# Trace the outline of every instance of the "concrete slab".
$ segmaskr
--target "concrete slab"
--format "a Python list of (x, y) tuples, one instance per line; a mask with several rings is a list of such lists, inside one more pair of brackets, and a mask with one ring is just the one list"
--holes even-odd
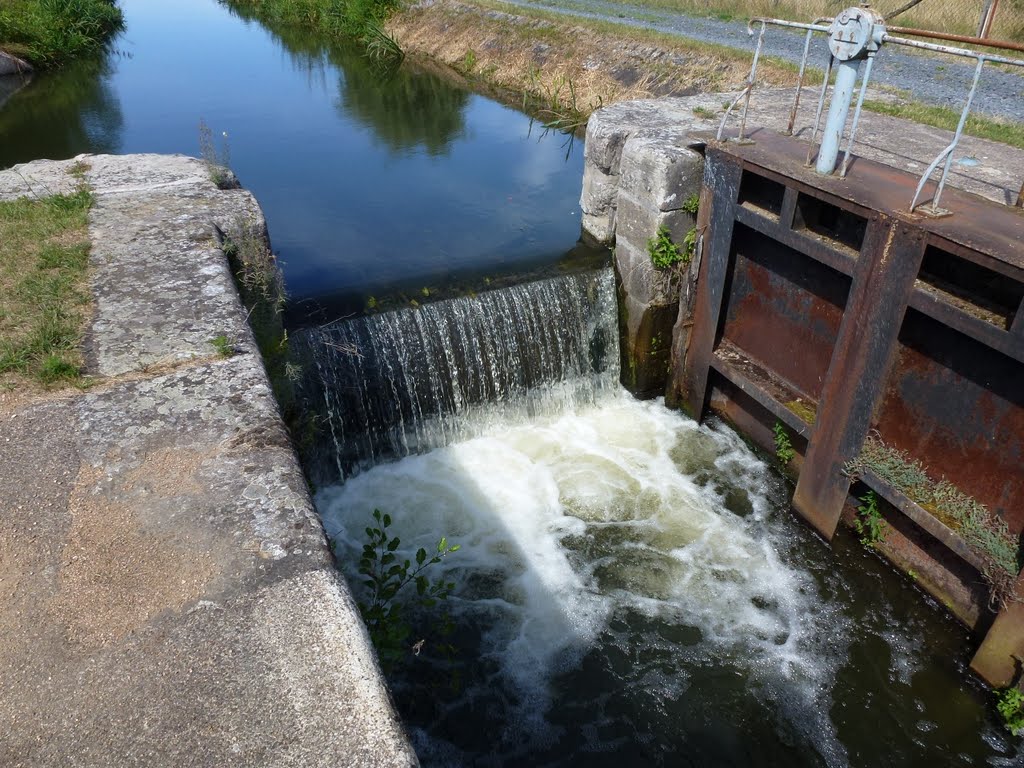
[[(390, 700), (357, 610), (332, 559), (221, 251), (215, 246), (213, 223), (261, 215), (252, 197), (240, 190), (216, 190), (198, 160), (131, 156), (84, 158), (98, 200), (90, 220), (97, 312), (91, 333), (101, 382), (85, 393), (74, 390), (0, 409), (0, 619), (0, 764), (9, 766), (74, 765), (416, 765), (416, 759)], [(0, 195), (32, 188), (64, 189), (69, 163), (39, 164), (0, 173)], [(236, 336), (237, 355), (214, 358), (208, 339), (220, 333)]]

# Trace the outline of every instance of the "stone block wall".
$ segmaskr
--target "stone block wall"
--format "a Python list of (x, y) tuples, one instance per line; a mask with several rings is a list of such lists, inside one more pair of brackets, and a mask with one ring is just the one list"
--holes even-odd
[(694, 115), (692, 99), (661, 99), (618, 103), (595, 112), (588, 123), (582, 201), (584, 234), (602, 244), (614, 246), (614, 263), (618, 290), (623, 384), (637, 396), (656, 396), (664, 393), (670, 359), (673, 326), (680, 312), (680, 295), (686, 296), (696, 270), (695, 261), (660, 270), (653, 265), (647, 242), (664, 226), (675, 244), (682, 250), (685, 236), (695, 225), (695, 216), (685, 210), (687, 199), (700, 192), (703, 173), (703, 157), (691, 133), (713, 127), (710, 122)]

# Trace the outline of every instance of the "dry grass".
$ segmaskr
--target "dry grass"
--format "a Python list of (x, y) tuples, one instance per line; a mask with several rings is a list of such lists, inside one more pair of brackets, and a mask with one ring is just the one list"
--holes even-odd
[(25, 198), (0, 203), (0, 385), (7, 389), (23, 387), (33, 380), (46, 386), (77, 378), (82, 364), (80, 343), (90, 295), (85, 284), (89, 248), (87, 213), (91, 203), (90, 193), (84, 188), (72, 195), (60, 195), (34, 200)]
[[(764, 16), (803, 21), (810, 21), (819, 17), (832, 17), (844, 7), (857, 4), (852, 2), (838, 3), (833, 0), (628, 0), (629, 4), (730, 19), (745, 19), (755, 16)], [(963, 34), (975, 35), (985, 0), (924, 0), (919, 5), (892, 20), (892, 24)], [(990, 35), (993, 39), (1024, 40), (1024, 3), (1004, 0), (1000, 4)], [(886, 0), (871, 4), (883, 15), (894, 11), (905, 4), (904, 0)]]
[[(451, 0), (441, 0), (427, 7), (416, 7), (393, 16), (387, 27), (407, 52), (422, 54), (445, 63), (474, 80), (525, 96), (525, 102), (546, 121), (561, 110), (562, 118), (582, 121), (601, 105), (622, 100), (739, 89), (750, 71), (750, 56), (745, 53), (620, 26), (553, 16), (542, 12), (518, 10), (492, 1), (472, 6)], [(793, 81), (792, 68), (770, 61), (759, 68), (759, 82), (766, 85)]]

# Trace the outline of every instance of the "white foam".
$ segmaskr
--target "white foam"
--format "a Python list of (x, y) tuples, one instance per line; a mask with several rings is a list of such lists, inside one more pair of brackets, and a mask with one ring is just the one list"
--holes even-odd
[[(822, 610), (813, 578), (779, 556), (780, 538), (765, 491), (768, 471), (732, 432), (702, 427), (655, 402), (642, 403), (622, 394), (586, 411), (544, 422), (493, 429), (485, 436), (377, 467), (317, 495), (328, 534), (338, 537), (353, 560), (357, 556), (370, 513), (375, 507), (391, 514), (404, 546), (432, 548), (441, 534), (464, 547), (444, 567), (461, 575), (476, 572), (495, 574), (489, 595), (463, 586), (457, 610), (491, 612), (495, 617), (480, 652), (500, 662), (503, 675), (541, 713), (550, 676), (595, 642), (614, 614), (629, 610), (699, 629), (703, 640), (678, 652), (689, 654), (693, 663), (729, 663), (779, 704), (781, 718), (799, 731), (814, 729), (813, 740), (831, 765), (846, 761), (828, 718), (827, 684), (844, 657), (842, 616)], [(750, 512), (741, 516), (725, 509), (723, 482), (733, 494), (746, 495)]]

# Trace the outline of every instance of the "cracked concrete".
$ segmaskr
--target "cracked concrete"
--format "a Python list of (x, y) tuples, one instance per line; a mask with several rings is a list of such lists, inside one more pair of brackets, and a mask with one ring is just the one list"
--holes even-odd
[[(0, 685), (0, 764), (12, 766), (71, 765), (415, 765), (416, 759), (390, 701), (373, 652), (347, 588), (337, 574), (216, 235), (247, 219), (263, 226), (258, 204), (242, 189), (218, 190), (193, 158), (138, 155), (79, 157), (97, 200), (90, 214), (91, 282), (97, 305), (89, 333), (89, 368), (100, 380), (92, 389), (0, 401)], [(69, 174), (76, 161), (35, 162), (0, 173), (0, 198), (71, 191), (80, 181)], [(229, 358), (215, 358), (209, 340), (224, 333), (238, 352)]]

